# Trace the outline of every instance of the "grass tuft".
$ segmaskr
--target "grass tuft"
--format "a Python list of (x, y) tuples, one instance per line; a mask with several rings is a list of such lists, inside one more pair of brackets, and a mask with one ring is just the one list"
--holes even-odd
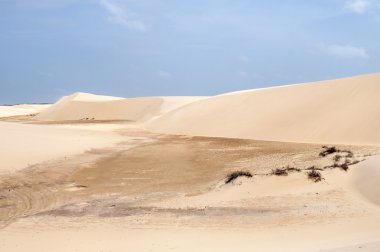
[(273, 170), (272, 171), (272, 175), (281, 176), (288, 176), (288, 172), (287, 169), (283, 169), (277, 168)]
[(307, 174), (308, 175), (308, 179), (313, 180), (316, 184), (316, 182), (320, 182), (323, 178), (320, 172), (314, 169), (310, 170)]
[(324, 150), (319, 153), (319, 156), (324, 157), (334, 153), (339, 152), (339, 150), (334, 146), (331, 147), (325, 146), (322, 147)]

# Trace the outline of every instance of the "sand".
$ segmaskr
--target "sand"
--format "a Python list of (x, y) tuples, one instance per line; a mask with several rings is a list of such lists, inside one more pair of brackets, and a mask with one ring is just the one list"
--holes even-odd
[(380, 91), (380, 74), (372, 74), (363, 76), (313, 83), (244, 91), (216, 96), (186, 105), (166, 114), (146, 125), (147, 130), (163, 133), (211, 136), (292, 142), (327, 143), (368, 144), (380, 144), (380, 136), (378, 132), (380, 125), (379, 115), (380, 111), (379, 95)]
[[(117, 134), (92, 128), (85, 129), (77, 129), (73, 126), (51, 125), (33, 125), (9, 123), (5, 122), (0, 122), (0, 137), (1, 141), (0, 150), (1, 156), (0, 169), (0, 173), (9, 172), (13, 172), (31, 165), (54, 159), (64, 158), (68, 156), (80, 153), (93, 148), (105, 147), (109, 146), (121, 140)], [(110, 125), (103, 125), (102, 128), (110, 127)]]
[(49, 107), (50, 107), (50, 104), (43, 105), (35, 104), (19, 104), (21, 105), (7, 106), (0, 106), (0, 118), (3, 117), (16, 116), (25, 115), (36, 114), (44, 110)]
[[(0, 249), (6, 251), (122, 251), (126, 249), (136, 251), (229, 251), (237, 248), (241, 251), (315, 251), (367, 245), (370, 252), (373, 247), (378, 248), (380, 225), (380, 209), (358, 191), (352, 182), (356, 179), (355, 170), (378, 158), (360, 163), (347, 172), (337, 169), (323, 171), (324, 180), (318, 184), (308, 180), (305, 172), (290, 174), (286, 177), (268, 176), (258, 176), (251, 179), (240, 179), (231, 184), (224, 185), (224, 178), (231, 171), (242, 169), (261, 174), (270, 173), (272, 167), (289, 164), (302, 168), (313, 164), (321, 166), (332, 163), (332, 157), (321, 158), (317, 156), (321, 148), (319, 145), (310, 145), (235, 139), (154, 135), (141, 131), (123, 130), (124, 143), (111, 148), (101, 149), (57, 162), (47, 163), (19, 171), (11, 176), (3, 177), (4, 186), (0, 189), (2, 200), (0, 216), (8, 216), (8, 220), (0, 231), (1, 240)], [(350, 147), (357, 157), (378, 151), (375, 147)], [(18, 202), (14, 207), (10, 202)]]
[[(64, 97), (55, 104), (36, 108), (30, 105), (23, 107), (0, 107), (0, 139), (0, 251), (257, 251), (380, 251), (380, 191), (378, 186), (380, 161), (379, 108), (379, 75), (368, 75), (331, 81), (238, 92), (211, 97), (162, 97), (122, 98), (79, 93)], [(240, 170), (251, 172), (252, 178), (240, 177), (226, 185), (226, 176)], [(323, 179), (319, 182), (310, 181), (307, 175), (311, 166), (318, 168)], [(323, 150), (321, 143), (336, 146), (339, 152), (322, 157), (318, 154)], [(285, 176), (274, 176), (273, 169), (288, 167), (296, 168)], [(350, 164), (347, 171), (333, 166), (334, 162), (340, 164), (346, 161)]]
[(94, 95), (85, 93), (75, 93), (69, 96), (64, 97), (52, 106), (45, 110), (35, 117), (36, 120), (43, 121), (53, 121), (98, 120), (125, 121), (144, 121), (160, 115), (176, 108), (195, 101), (203, 99), (203, 97), (154, 97), (132, 98), (125, 99), (125, 98), (114, 97)]

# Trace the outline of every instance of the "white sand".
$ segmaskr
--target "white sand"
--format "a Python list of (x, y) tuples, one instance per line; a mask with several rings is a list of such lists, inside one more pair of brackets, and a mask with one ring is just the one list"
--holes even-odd
[(84, 93), (77, 93), (64, 97), (52, 106), (39, 114), (36, 118), (37, 120), (46, 121), (56, 121), (79, 120), (87, 119), (100, 120), (122, 120), (139, 121), (146, 120), (167, 112), (188, 103), (203, 99), (203, 97), (153, 97), (131, 98), (126, 99), (117, 97), (100, 96)]
[(147, 129), (162, 133), (245, 138), (260, 140), (289, 141), (294, 142), (332, 143), (370, 144), (380, 144), (380, 122), (379, 118), (380, 110), (379, 96), (380, 92), (380, 74), (373, 74), (364, 76), (312, 83), (245, 91), (216, 96), (186, 105), (166, 114), (146, 125)]
[(37, 104), (20, 104), (22, 105), (6, 106), (0, 106), (0, 117), (5, 117), (14, 116), (25, 115), (34, 114), (38, 113), (51, 106), (50, 104), (46, 104), (41, 105)]
[[(324, 172), (325, 180), (319, 183), (307, 181), (303, 172), (286, 177), (263, 177), (237, 181), (236, 185), (219, 186), (208, 192), (194, 196), (178, 195), (168, 199), (148, 202), (147, 206), (180, 208), (225, 207), (234, 206), (236, 211), (245, 207), (260, 209), (262, 202), (279, 209), (279, 216), (272, 214), (270, 220), (252, 217), (246, 219), (237, 215), (241, 223), (250, 220), (259, 224), (228, 228), (233, 220), (228, 218), (219, 223), (225, 229), (208, 226), (208, 219), (190, 215), (177, 218), (155, 213), (109, 218), (87, 216), (82, 218), (70, 216), (60, 217), (46, 215), (23, 218), (0, 230), (0, 251), (219, 251), (317, 251), (321, 250), (354, 251), (359, 246), (364, 246), (360, 251), (379, 251), (380, 218), (379, 201), (380, 157), (373, 157), (345, 172), (338, 170)], [(59, 102), (44, 110), (25, 108), (0, 107), (0, 115), (21, 115), (42, 111), (35, 119), (43, 121), (67, 121), (88, 118), (96, 120), (131, 120), (143, 124), (152, 131), (167, 133), (246, 138), (300, 142), (367, 144), (380, 144), (380, 74), (315, 83), (231, 93), (209, 98), (199, 97), (154, 97), (126, 99), (78, 93), (62, 98)], [(0, 122), (0, 173), (12, 172), (33, 164), (81, 153), (91, 148), (104, 148), (124, 139), (114, 131), (128, 126), (123, 124), (93, 124), (51, 125), (8, 123)], [(199, 223), (199, 227), (180, 225), (184, 223)], [(299, 202), (306, 202), (305, 206), (298, 206)]]
[[(18, 220), (10, 226), (0, 231), (1, 240), (0, 251), (121, 251), (232, 251), (360, 251), (371, 252), (380, 250), (380, 210), (358, 194), (352, 192), (357, 189), (349, 182), (356, 178), (358, 172), (369, 164), (380, 163), (378, 157), (354, 167), (355, 173), (345, 173), (341, 171), (332, 171), (326, 175), (326, 182), (314, 184), (300, 177), (296, 174), (288, 178), (276, 177), (260, 178), (253, 180), (242, 180), (242, 185), (226, 186), (202, 195), (181, 197), (161, 203), (152, 202), (153, 205), (161, 204), (178, 208), (200, 206), (205, 205), (209, 207), (218, 206), (232, 206), (241, 203), (243, 208), (249, 200), (262, 199), (273, 196), (283, 197), (309, 195), (315, 192), (321, 193), (342, 190), (351, 204), (337, 211), (341, 214), (322, 220), (318, 219), (314, 222), (299, 222), (298, 224), (253, 226), (245, 227), (244, 223), (238, 228), (213, 228), (206, 224), (195, 227), (180, 226), (178, 220), (163, 217), (145, 216), (130, 216), (115, 218), (77, 217), (40, 217), (36, 216)], [(362, 213), (351, 216), (344, 215), (348, 209), (353, 207), (360, 209)], [(156, 225), (148, 224), (152, 217), (159, 222), (163, 218), (162, 225)], [(230, 219), (226, 219), (224, 223), (229, 223)]]
[[(17, 252), (32, 251), (46, 252), (55, 251), (60, 252), (83, 251), (104, 251), (111, 252), (134, 251), (155, 251), (162, 252), (166, 251), (201, 252), (218, 251), (222, 252), (239, 251), (312, 251), (327, 250), (340, 247), (344, 244), (348, 246), (354, 246), (355, 244), (370, 243), (378, 240), (380, 219), (345, 220), (333, 224), (297, 226), (290, 228), (278, 226), (267, 229), (257, 227), (250, 230), (221, 230), (198, 228), (191, 229), (172, 226), (173, 227), (141, 228), (135, 228), (128, 225), (129, 218), (123, 219), (104, 220), (98, 223), (96, 219), (76, 219), (68, 220), (64, 218), (58, 218), (42, 219), (37, 217), (33, 219), (21, 220), (10, 227), (5, 232), (0, 230), (1, 239), (0, 250)], [(378, 251), (379, 245), (376, 250), (358, 250), (364, 252)], [(363, 232), (363, 222), (368, 224)]]
[(112, 127), (112, 125), (104, 125), (100, 126), (105, 130), (101, 130), (94, 128), (86, 129), (78, 129), (74, 126), (37, 125), (33, 125), (12, 123), (0, 122), (0, 137), (1, 141), (0, 148), (1, 157), (0, 168), (0, 173), (11, 172), (24, 168), (30, 165), (53, 159), (62, 158), (67, 156), (81, 153), (92, 148), (97, 148), (110, 146), (120, 140), (120, 136), (110, 130), (107, 131), (103, 128)]
[(371, 202), (380, 206), (380, 184), (379, 186), (380, 178), (380, 156), (372, 157), (365, 162), (361, 163), (358, 168), (352, 171), (352, 176), (351, 183), (356, 190)]

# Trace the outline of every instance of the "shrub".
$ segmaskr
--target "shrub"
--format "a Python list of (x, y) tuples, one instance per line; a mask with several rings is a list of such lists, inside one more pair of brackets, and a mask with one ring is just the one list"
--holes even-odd
[(243, 176), (248, 177), (253, 177), (253, 176), (250, 172), (246, 171), (235, 171), (228, 175), (225, 181), (225, 185), (226, 184), (230, 183), (239, 177)]
[(346, 162), (342, 164), (339, 166), (342, 170), (347, 171), (349, 168), (349, 164), (346, 159)]
[(313, 170), (312, 170), (307, 173), (308, 177), (308, 179), (313, 180), (315, 182), (319, 182), (323, 179), (321, 174), (320, 172), (315, 170), (314, 168)]
[(342, 157), (342, 156), (338, 154), (339, 155), (334, 156), (333, 160), (336, 162), (338, 162)]
[(339, 165), (337, 162), (333, 162), (335, 163), (331, 166), (329, 167), (336, 168), (340, 167), (340, 163)]
[(277, 168), (274, 170), (272, 170), (272, 174), (278, 176), (287, 176), (288, 174), (288, 173), (287, 169), (281, 169)]
[(330, 147), (324, 146), (321, 148), (325, 149), (319, 153), (319, 156), (324, 157), (333, 153), (335, 153), (339, 151), (336, 147), (332, 146), (334, 147)]

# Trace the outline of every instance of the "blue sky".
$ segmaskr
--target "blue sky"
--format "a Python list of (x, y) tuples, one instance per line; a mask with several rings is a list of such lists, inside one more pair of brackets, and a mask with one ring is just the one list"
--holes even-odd
[(376, 72), (380, 72), (380, 0), (325, 0), (307, 1), (285, 0), (262, 1), (248, 0), (194, 0), (190, 1), (160, 0), (0, 0), (0, 104), (30, 102), (51, 102), (62, 96), (78, 91), (127, 97), (170, 95), (212, 95), (230, 91), (328, 79)]

